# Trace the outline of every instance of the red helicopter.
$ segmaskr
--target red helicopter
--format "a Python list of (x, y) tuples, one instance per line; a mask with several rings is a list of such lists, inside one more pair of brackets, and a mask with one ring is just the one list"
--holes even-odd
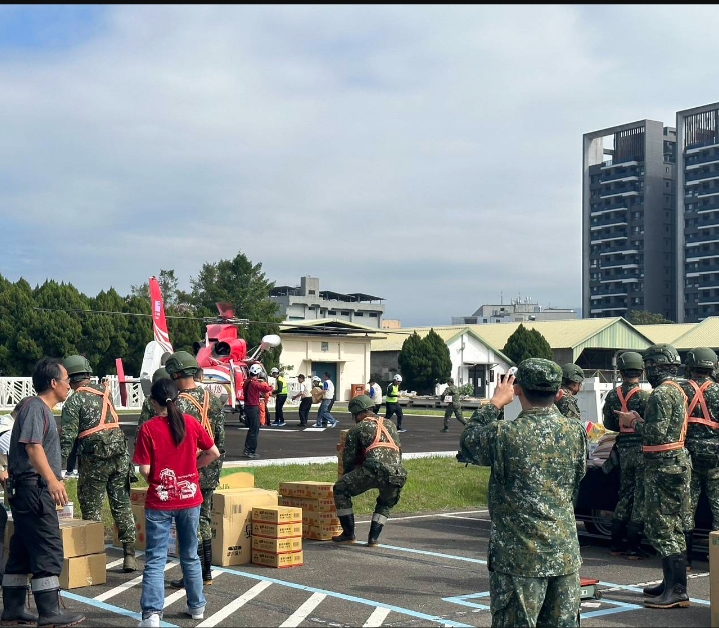
[[(207, 324), (205, 338), (193, 346), (199, 366), (203, 369), (203, 386), (223, 400), (226, 412), (239, 412), (241, 417), (244, 409), (243, 385), (248, 376), (249, 365), (260, 363), (258, 358), (264, 352), (280, 345), (281, 341), (278, 335), (266, 335), (248, 357), (247, 342), (238, 336), (238, 326), (249, 326), (249, 320), (235, 318), (231, 303), (216, 303), (220, 315), (215, 319), (204, 319)], [(162, 295), (156, 277), (150, 277), (149, 289), (152, 308), (154, 340), (146, 346), (139, 378), (126, 378), (121, 358), (116, 359), (116, 364), (122, 404), (127, 404), (127, 383), (140, 382), (144, 393), (149, 394), (153, 372), (162, 366), (173, 350), (169, 336)]]

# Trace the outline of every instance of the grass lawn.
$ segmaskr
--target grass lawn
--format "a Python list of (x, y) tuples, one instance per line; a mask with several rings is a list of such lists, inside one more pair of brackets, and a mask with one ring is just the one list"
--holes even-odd
[[(453, 458), (427, 458), (408, 460), (403, 463), (408, 472), (408, 480), (403, 490), (399, 504), (393, 509), (393, 513), (415, 513), (439, 511), (468, 510), (485, 506), (487, 502), (487, 487), (490, 469), (471, 465), (466, 467), (457, 463)], [(223, 476), (240, 471), (249, 471), (255, 473), (255, 487), (277, 491), (282, 481), (337, 481), (337, 465), (333, 463), (321, 464), (274, 466), (251, 468), (236, 468), (223, 470)], [(372, 513), (377, 494), (375, 489), (354, 499), (355, 512), (359, 515)], [(77, 498), (77, 480), (72, 479), (65, 481), (68, 495), (75, 505), (75, 516), (80, 518), (80, 510)], [(111, 532), (113, 524), (107, 500), (103, 508), (103, 521), (107, 530)], [(134, 486), (147, 486), (143, 478)]]

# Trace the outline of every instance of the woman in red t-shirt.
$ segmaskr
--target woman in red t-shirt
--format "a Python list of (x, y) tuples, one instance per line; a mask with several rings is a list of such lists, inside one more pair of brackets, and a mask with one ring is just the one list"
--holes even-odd
[(175, 520), (181, 564), (187, 596), (187, 613), (194, 619), (203, 619), (206, 602), (202, 589), (203, 585), (200, 562), (197, 552), (197, 536), (200, 508), (203, 498), (199, 485), (198, 469), (206, 466), (221, 456), (212, 438), (195, 418), (180, 412), (176, 404), (179, 392), (174, 380), (162, 378), (152, 384), (151, 401), (157, 416), (142, 425), (139, 430), (133, 460), (149, 484), (145, 505), (147, 539), (141, 596), (142, 620), (139, 626), (159, 626), (164, 605), (164, 568), (166, 564), (171, 523)]

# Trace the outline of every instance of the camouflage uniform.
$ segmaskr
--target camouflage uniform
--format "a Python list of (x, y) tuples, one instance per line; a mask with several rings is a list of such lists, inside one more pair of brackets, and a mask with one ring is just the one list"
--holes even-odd
[(568, 388), (561, 387), (557, 397), (561, 397), (555, 404), (561, 414), (567, 417), (576, 419), (582, 424), (581, 412), (580, 412), (577, 400), (575, 396)]
[[(213, 493), (219, 483), (224, 457), (225, 428), (224, 423), (225, 419), (221, 401), (214, 394), (209, 394), (210, 407), (208, 413), (208, 417), (212, 426), (214, 442), (221, 454), (220, 458), (209, 465), (199, 470), (200, 486), (203, 497), (203, 503), (201, 507), (198, 534), (199, 540), (210, 540), (212, 536), (210, 524)], [(180, 395), (177, 405), (181, 412), (192, 416), (201, 421), (201, 414), (192, 403)], [(205, 392), (202, 387), (179, 391), (183, 394), (189, 394), (201, 405), (203, 405)]]
[[(691, 458), (685, 448), (659, 452), (644, 452), (645, 480), (645, 533), (654, 548), (662, 558), (682, 553), (685, 549), (683, 518), (689, 506), (689, 487), (691, 468)], [(637, 422), (634, 429), (642, 436), (643, 447), (668, 444), (680, 441), (685, 420), (686, 406), (685, 395), (668, 381), (681, 381), (671, 377), (664, 377), (661, 383), (654, 388), (647, 402), (644, 417), (645, 423)]]
[[(107, 491), (112, 516), (118, 529), (119, 540), (123, 543), (135, 544), (136, 530), (129, 497), (130, 477), (133, 471), (125, 437), (120, 427), (97, 432), (79, 440), (78, 451), (79, 461), (78, 499), (83, 519), (101, 521), (104, 496)], [(74, 447), (79, 433), (99, 425), (103, 404), (103, 397), (82, 391), (75, 391), (64, 404), (62, 412), (61, 453), (64, 464)], [(104, 387), (89, 382), (82, 387), (104, 392)], [(112, 415), (107, 412), (106, 423), (114, 422)]]
[(141, 425), (148, 421), (156, 415), (156, 413), (150, 397), (148, 395), (144, 400), (138, 421), (138, 432)]
[[(391, 421), (382, 419), (382, 424), (399, 451), (385, 447), (379, 447), (366, 451), (374, 442), (377, 434), (379, 417), (374, 414), (370, 417), (365, 417), (348, 430), (343, 453), (343, 465), (344, 473), (334, 486), (334, 499), (338, 516), (352, 515), (352, 498), (374, 488), (379, 490), (374, 513), (384, 518), (389, 517), (391, 509), (399, 502), (401, 490), (406, 481), (407, 473), (401, 462), (401, 446), (396, 427)], [(388, 442), (386, 436), (381, 436), (382, 442)], [(380, 523), (384, 523), (384, 519), (380, 519)]]
[[(491, 403), (483, 406), (475, 413), (460, 437), (460, 449), (463, 456), (475, 464), (491, 467), (488, 501), (492, 524), (489, 546), (488, 568), (490, 572), (492, 627), (529, 626), (578, 626), (580, 585), (578, 572), (581, 562), (573, 504), (586, 469), (587, 445), (586, 434), (576, 421), (562, 416), (554, 406), (528, 408), (512, 421), (497, 421), (500, 411)], [(560, 377), (557, 366), (557, 386)]]
[[(689, 507), (684, 516), (684, 530), (694, 530), (694, 518), (701, 490), (705, 490), (712, 513), (712, 530), (719, 530), (719, 430), (706, 425), (695, 423), (688, 424), (685, 446), (691, 457), (691, 471)], [(704, 396), (711, 420), (716, 421), (719, 428), (719, 384), (713, 382), (704, 392)], [(694, 388), (687, 381), (682, 386), (690, 404), (695, 394)], [(695, 417), (703, 417), (701, 405), (699, 402), (691, 414)], [(700, 387), (711, 378), (701, 377), (694, 380)]]
[(445, 410), (444, 419), (444, 428), (448, 430), (449, 424), (449, 419), (453, 413), (455, 417), (462, 425), (466, 425), (467, 423), (463, 416), (459, 390), (457, 386), (453, 384), (447, 386), (441, 396), (441, 401), (444, 401), (445, 396), (451, 396), (452, 400)]
[[(614, 411), (622, 411), (622, 406), (615, 388), (607, 394), (603, 409), (603, 424), (609, 430), (618, 432), (616, 439), (616, 446), (619, 453), (620, 469), (620, 478), (619, 497), (612, 519), (640, 524), (644, 521), (644, 460), (641, 447), (642, 443), (642, 436), (633, 431), (629, 432), (620, 431), (619, 421)], [(639, 393), (634, 393), (627, 403), (627, 411), (636, 411), (643, 418), (647, 401), (650, 395), (649, 391), (639, 389)], [(625, 399), (632, 389), (639, 388), (639, 384), (624, 382), (620, 387)]]

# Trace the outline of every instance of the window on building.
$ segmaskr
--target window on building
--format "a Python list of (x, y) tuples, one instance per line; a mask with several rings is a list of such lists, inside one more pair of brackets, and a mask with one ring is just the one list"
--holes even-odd
[(374, 312), (370, 312), (369, 315), (371, 317), (377, 318), (379, 314), (380, 313)]
[(337, 314), (338, 313), (334, 310), (331, 310), (327, 312), (328, 315), (333, 316)]
[(316, 291), (312, 289), (310, 289), (309, 291), (308, 289), (308, 294), (311, 295), (316, 295)]
[(364, 313), (362, 312), (356, 312), (353, 314), (357, 317), (363, 317), (364, 315)]

